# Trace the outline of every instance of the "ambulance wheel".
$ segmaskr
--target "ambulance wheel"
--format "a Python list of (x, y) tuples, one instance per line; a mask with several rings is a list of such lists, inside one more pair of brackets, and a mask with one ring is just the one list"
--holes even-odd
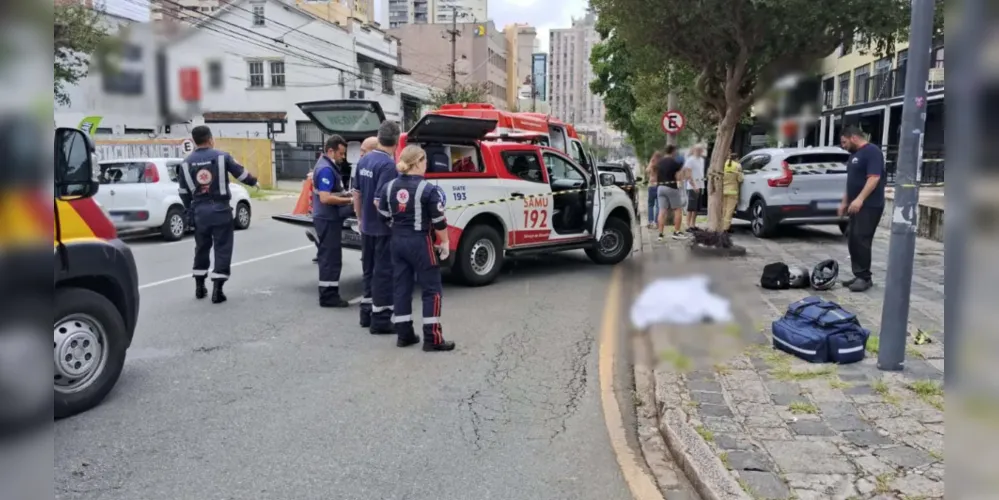
[(90, 290), (77, 288), (65, 288), (56, 291), (54, 322), (54, 351), (55, 363), (54, 390), (54, 413), (56, 418), (63, 418), (77, 414), (97, 406), (114, 387), (123, 369), (126, 353), (127, 333), (123, 318), (112, 302), (103, 296)]
[(598, 264), (605, 265), (613, 265), (619, 263), (629, 256), (631, 251), (634, 237), (631, 228), (627, 222), (615, 217), (611, 217), (606, 220), (603, 234), (593, 247), (586, 249), (586, 253), (591, 260)]
[(496, 230), (489, 225), (480, 224), (471, 227), (462, 235), (453, 266), (456, 276), (461, 283), (467, 286), (474, 287), (482, 286), (492, 283), (501, 271), (504, 259), (502, 238)]
[(161, 234), (164, 240), (169, 241), (176, 241), (181, 239), (184, 235), (186, 231), (186, 223), (183, 209), (175, 206), (169, 209), (164, 223), (161, 227)]

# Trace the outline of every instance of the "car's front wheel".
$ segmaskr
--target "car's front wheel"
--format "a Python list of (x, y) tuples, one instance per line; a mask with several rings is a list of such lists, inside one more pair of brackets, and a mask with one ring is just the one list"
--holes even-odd
[(613, 265), (621, 262), (630, 254), (634, 238), (631, 227), (628, 223), (618, 218), (613, 217), (606, 220), (603, 233), (593, 247), (587, 249), (586, 254), (595, 263), (603, 265)]
[(237, 203), (234, 215), (234, 225), (236, 229), (243, 230), (249, 228), (251, 221), (251, 209), (249, 203), (245, 201), (241, 201)]

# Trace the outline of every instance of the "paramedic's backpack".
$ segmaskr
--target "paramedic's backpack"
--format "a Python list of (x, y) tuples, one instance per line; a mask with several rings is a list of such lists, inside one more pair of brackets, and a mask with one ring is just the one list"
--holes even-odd
[(785, 263), (779, 262), (764, 265), (760, 283), (761, 287), (768, 289), (772, 289), (776, 290), (789, 288), (790, 280), (790, 269)]
[(864, 359), (866, 345), (870, 332), (862, 327), (856, 315), (844, 309), (834, 302), (828, 301), (816, 296), (810, 296), (789, 305), (785, 315), (772, 323), (773, 347), (813, 363), (832, 362), (842, 364), (853, 363)]

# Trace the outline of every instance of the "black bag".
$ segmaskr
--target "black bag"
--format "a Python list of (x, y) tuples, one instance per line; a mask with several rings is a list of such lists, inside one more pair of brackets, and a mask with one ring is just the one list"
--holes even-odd
[(763, 270), (760, 282), (762, 288), (776, 290), (788, 289), (790, 284), (790, 272), (789, 267), (784, 263), (778, 262), (765, 265)]

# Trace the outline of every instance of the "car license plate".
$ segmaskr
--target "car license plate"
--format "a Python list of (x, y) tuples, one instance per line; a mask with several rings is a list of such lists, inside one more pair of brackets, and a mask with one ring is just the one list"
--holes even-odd
[(835, 202), (829, 201), (831, 202), (818, 202), (816, 207), (820, 210), (831, 210), (838, 209), (840, 202), (835, 200)]
[(111, 215), (110, 218), (112, 222), (123, 222), (125, 218), (123, 215)]

